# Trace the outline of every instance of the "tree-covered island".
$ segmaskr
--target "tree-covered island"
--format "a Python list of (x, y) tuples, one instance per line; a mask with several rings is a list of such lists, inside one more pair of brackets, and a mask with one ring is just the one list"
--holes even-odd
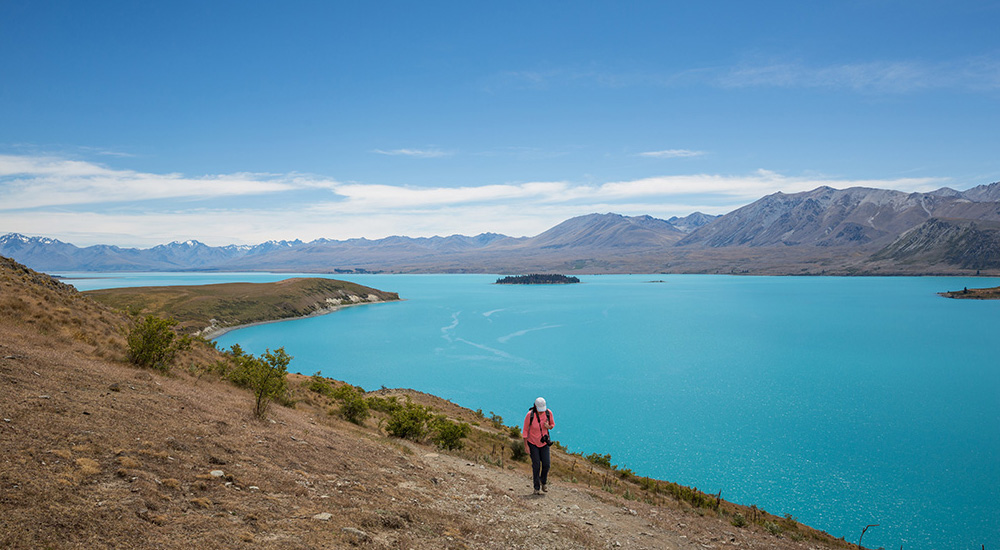
[(581, 283), (577, 277), (557, 274), (528, 274), (530, 275), (508, 276), (497, 279), (496, 284), (568, 284)]

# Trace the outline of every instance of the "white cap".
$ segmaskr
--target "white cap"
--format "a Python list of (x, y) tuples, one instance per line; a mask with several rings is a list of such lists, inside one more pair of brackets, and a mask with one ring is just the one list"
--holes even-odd
[(546, 412), (546, 402), (544, 398), (538, 397), (534, 403), (535, 408), (537, 412)]

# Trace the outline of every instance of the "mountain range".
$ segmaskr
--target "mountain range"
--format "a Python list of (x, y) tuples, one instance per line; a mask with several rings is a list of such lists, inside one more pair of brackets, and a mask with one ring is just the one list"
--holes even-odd
[(627, 216), (611, 213), (574, 217), (534, 237), (511, 237), (494, 233), (422, 238), (399, 236), (376, 239), (271, 241), (253, 246), (209, 246), (197, 241), (175, 242), (144, 249), (99, 245), (82, 248), (53, 239), (11, 233), (0, 237), (0, 254), (40, 271), (98, 271), (255, 270), (342, 273), (382, 272), (517, 273), (548, 271), (586, 273), (628, 273), (899, 274), (1000, 274), (1000, 182), (961, 191), (945, 188), (924, 194), (858, 187), (841, 190), (825, 187), (795, 194), (774, 193), (720, 217), (698, 213), (664, 220), (648, 216)]

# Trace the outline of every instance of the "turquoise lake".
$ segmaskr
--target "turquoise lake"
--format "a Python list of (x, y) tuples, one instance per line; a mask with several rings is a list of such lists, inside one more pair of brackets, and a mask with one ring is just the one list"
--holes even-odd
[[(243, 328), (217, 338), (221, 348), (237, 343), (254, 354), (282, 346), (294, 357), (290, 369), (307, 375), (316, 372), (366, 388), (407, 387), (439, 395), (467, 407), (503, 415), (507, 424), (518, 424), (535, 397), (544, 395), (556, 417), (555, 438), (575, 452), (611, 454), (613, 463), (645, 475), (677, 482), (798, 520), (856, 543), (864, 525), (879, 524), (864, 535), (865, 547), (908, 548), (1000, 548), (1000, 301), (948, 300), (936, 292), (1000, 285), (1000, 278), (907, 278), (747, 277), (692, 275), (581, 276), (583, 284), (559, 286), (494, 286), (495, 275), (356, 275), (336, 277), (398, 293), (406, 301), (346, 308), (330, 315)], [(81, 290), (106, 287), (281, 280), (289, 274), (90, 274), (68, 281)]]

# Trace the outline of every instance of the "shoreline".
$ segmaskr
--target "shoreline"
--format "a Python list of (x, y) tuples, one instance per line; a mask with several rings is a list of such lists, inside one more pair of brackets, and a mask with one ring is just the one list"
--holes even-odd
[[(238, 325), (223, 327), (217, 327), (209, 326), (195, 333), (195, 336), (199, 336), (208, 340), (214, 340), (232, 331), (255, 326), (304, 319), (326, 315), (337, 311), (346, 308), (367, 305), (390, 303), (390, 301), (380, 301), (375, 302), (362, 302), (351, 304), (343, 304), (319, 309), (306, 315), (296, 316), (277, 319), (259, 321)], [(405, 301), (401, 299), (395, 301)]]

